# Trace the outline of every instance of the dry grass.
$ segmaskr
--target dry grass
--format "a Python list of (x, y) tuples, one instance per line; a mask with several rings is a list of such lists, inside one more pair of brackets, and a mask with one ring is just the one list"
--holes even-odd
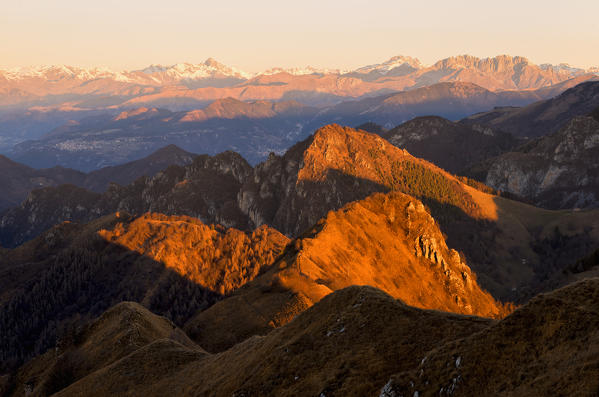
[(222, 353), (210, 355), (168, 339), (154, 341), (89, 375), (59, 392), (56, 396), (135, 396), (192, 395), (215, 396), (383, 396), (442, 395), (482, 396), (559, 395), (596, 396), (599, 389), (599, 279), (592, 279), (537, 297), (504, 319), (499, 321), (412, 308), (371, 287), (350, 287), (332, 293), (285, 325), (262, 337), (253, 337)]
[(49, 395), (92, 373), (101, 369), (157, 340), (169, 340), (196, 353), (196, 357), (205, 353), (190, 340), (185, 334), (166, 318), (155, 315), (140, 305), (132, 302), (123, 302), (110, 309), (68, 341), (62, 341), (60, 346), (31, 361), (22, 367), (16, 377), (17, 386), (12, 395), (27, 394), (26, 389), (32, 389), (32, 396), (42, 396)]
[(359, 396), (375, 394), (397, 368), (411, 368), (418, 363), (418, 358), (437, 344), (463, 337), (486, 327), (490, 320), (417, 310), (393, 299), (380, 291), (366, 287), (352, 287), (332, 294), (285, 326), (264, 337), (254, 337), (223, 353), (190, 359), (193, 352), (171, 342), (155, 342), (85, 378), (56, 395), (61, 396), (145, 395), (268, 396), (324, 395), (329, 396)]
[(495, 395), (515, 396), (528, 395), (557, 395), (596, 396), (599, 391), (599, 303), (599, 279), (589, 279), (550, 293), (540, 295), (502, 321), (482, 331), (464, 339), (449, 343), (431, 352), (424, 363), (410, 372), (393, 376), (396, 392), (406, 395), (419, 391), (421, 395), (450, 395), (450, 389), (455, 389), (455, 394), (466, 396)]

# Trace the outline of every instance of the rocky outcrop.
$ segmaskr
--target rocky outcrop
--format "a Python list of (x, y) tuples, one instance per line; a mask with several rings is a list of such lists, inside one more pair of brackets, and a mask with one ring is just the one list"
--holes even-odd
[(599, 167), (596, 161), (599, 155), (599, 121), (589, 116), (581, 116), (573, 119), (562, 129), (556, 133), (530, 142), (514, 151), (500, 156), (492, 162), (486, 178), (486, 183), (494, 188), (510, 192), (526, 198), (538, 205), (549, 208), (586, 208), (599, 206)]

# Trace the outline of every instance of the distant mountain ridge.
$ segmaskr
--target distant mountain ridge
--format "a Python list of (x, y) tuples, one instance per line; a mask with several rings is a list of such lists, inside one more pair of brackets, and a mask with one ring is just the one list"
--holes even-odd
[[(228, 96), (243, 100), (272, 100), (291, 99), (302, 92), (312, 94), (299, 96), (310, 105), (326, 102), (331, 103), (339, 102), (339, 98), (353, 98), (385, 92), (408, 90), (441, 82), (461, 81), (474, 83), (493, 91), (509, 90), (537, 89), (586, 75), (590, 78), (596, 73), (595, 69), (586, 70), (560, 65), (534, 65), (527, 58), (504, 55), (483, 59), (466, 55), (443, 59), (430, 66), (423, 66), (417, 59), (404, 56), (395, 56), (387, 61), (350, 70), (321, 69), (312, 67), (300, 68), (273, 68), (261, 73), (247, 73), (220, 63), (211, 58), (199, 64), (184, 63), (169, 65), (152, 65), (140, 70), (114, 72), (105, 68), (82, 68), (70, 66), (53, 66), (0, 70), (0, 108), (14, 106), (22, 107), (55, 105), (59, 103), (70, 103), (76, 107), (90, 107), (90, 99), (109, 96), (111, 105), (122, 105), (135, 98), (153, 95), (169, 101), (173, 107), (195, 102), (210, 101)], [(66, 100), (59, 97), (66, 96)]]
[(187, 152), (174, 145), (169, 145), (141, 159), (111, 167), (105, 167), (87, 174), (69, 168), (57, 167), (42, 169), (34, 169), (22, 164), (13, 161), (0, 154), (0, 181), (2, 186), (6, 188), (0, 199), (0, 212), (20, 204), (32, 190), (47, 187), (68, 184), (74, 185), (100, 193), (105, 192), (112, 183), (126, 185), (145, 175), (150, 177), (172, 165), (189, 165), (197, 155)]
[[(375, 122), (388, 129), (418, 116), (435, 115), (455, 120), (499, 106), (512, 105), (526, 105), (553, 94), (550, 89), (493, 92), (472, 83), (460, 82), (443, 82), (424, 87), (321, 107), (307, 106), (295, 100), (277, 101), (243, 101), (230, 97), (219, 99), (202, 108), (175, 112), (136, 102), (137, 107), (81, 119), (67, 123), (36, 140), (26, 141), (16, 145), (9, 154), (13, 159), (38, 168), (57, 165), (87, 171), (144, 157), (167, 144), (174, 144), (193, 152), (214, 154), (227, 150), (236, 151), (253, 164), (263, 161), (270, 152), (281, 153), (319, 127), (331, 123), (358, 125), (368, 122)], [(579, 81), (568, 80), (562, 88)], [(152, 94), (135, 99), (148, 99)]]
[(230, 98), (215, 101), (203, 109), (175, 112), (164, 109), (142, 107), (123, 111), (116, 115), (110, 113), (83, 119), (77, 122), (72, 122), (55, 129), (37, 140), (26, 141), (15, 146), (10, 154), (13, 159), (35, 167), (42, 168), (56, 163), (87, 172), (107, 166), (111, 166), (142, 158), (169, 144), (173, 144), (193, 152), (215, 154), (228, 150), (238, 151), (254, 164), (273, 151), (282, 151), (306, 135), (304, 125), (310, 122), (317, 110), (294, 101), (278, 102), (255, 101), (249, 103)]
[(383, 137), (399, 148), (404, 148), (414, 155), (427, 160), (452, 173), (462, 175), (471, 167), (480, 162), (504, 153), (515, 147), (522, 142), (510, 134), (495, 130), (489, 127), (476, 124), (471, 125), (455, 122), (434, 116), (415, 118), (392, 129), (382, 134)]
[(242, 80), (247, 80), (256, 76), (283, 73), (300, 75), (309, 74), (341, 74), (364, 75), (375, 73), (382, 75), (398, 75), (399, 70), (409, 68), (411, 72), (423, 70), (429, 71), (447, 69), (471, 69), (483, 72), (497, 72), (502, 73), (528, 67), (537, 68), (548, 73), (552, 73), (556, 76), (567, 76), (571, 77), (596, 71), (595, 67), (587, 69), (577, 68), (564, 63), (556, 65), (548, 64), (534, 65), (527, 58), (519, 56), (499, 55), (492, 58), (480, 58), (469, 55), (454, 56), (440, 60), (430, 66), (423, 65), (417, 58), (401, 55), (397, 55), (381, 63), (368, 65), (354, 69), (337, 69), (317, 68), (310, 66), (285, 68), (273, 67), (261, 72), (251, 73), (225, 65), (212, 58), (207, 59), (201, 63), (179, 63), (168, 65), (151, 65), (142, 69), (132, 70), (114, 71), (108, 68), (86, 68), (64, 65), (54, 65), (14, 68), (6, 70), (0, 70), (0, 76), (8, 80), (17, 80), (31, 78), (71, 78), (79, 80), (87, 80), (103, 78), (111, 78), (117, 81), (145, 84), (165, 84), (209, 78), (236, 78)]
[(599, 106), (599, 81), (587, 81), (576, 85), (551, 98), (543, 100), (521, 107), (499, 107), (492, 110), (472, 115), (461, 121), (465, 123), (473, 123), (485, 125), (508, 132), (518, 137), (526, 137), (533, 138), (554, 133), (561, 128), (575, 116), (586, 115)]

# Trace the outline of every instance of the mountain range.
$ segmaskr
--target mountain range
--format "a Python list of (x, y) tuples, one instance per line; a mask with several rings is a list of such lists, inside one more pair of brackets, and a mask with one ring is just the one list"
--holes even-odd
[[(142, 70), (118, 73), (63, 67), (5, 73), (0, 81), (15, 84), (0, 115), (7, 130), (30, 118), (11, 138), (15, 148), (0, 163), (0, 291), (0, 396), (204, 395), (209, 396), (363, 396), (596, 395), (599, 388), (599, 279), (599, 185), (595, 166), (599, 141), (599, 83), (585, 71), (565, 65), (533, 65), (524, 58), (502, 56), (486, 60), (461, 55), (425, 67), (416, 59), (402, 56), (351, 71), (275, 68), (255, 76), (209, 60), (200, 65), (151, 66)], [(32, 108), (22, 88), (30, 83), (40, 102)], [(24, 137), (46, 122), (60, 124), (38, 136)], [(204, 95), (219, 95), (233, 93), (199, 105)], [(405, 88), (367, 91), (388, 84)], [(309, 91), (285, 91), (306, 83)], [(22, 93), (24, 102), (9, 104)]]
[(114, 183), (126, 186), (142, 176), (152, 176), (172, 165), (186, 165), (191, 163), (196, 155), (185, 151), (173, 145), (169, 145), (160, 149), (144, 158), (115, 166), (103, 168), (86, 174), (72, 169), (57, 167), (46, 169), (35, 169), (13, 161), (0, 154), (0, 180), (7, 189), (0, 199), (0, 211), (16, 206), (26, 199), (32, 190), (53, 186), (69, 184), (86, 188), (92, 191), (101, 193), (107, 190), (110, 185)]
[[(103, 68), (82, 68), (70, 66), (48, 66), (0, 70), (0, 153), (6, 154), (15, 145), (26, 140), (35, 139), (71, 121), (101, 114), (117, 115), (122, 111), (144, 107), (167, 109), (173, 112), (199, 110), (218, 100), (229, 98), (245, 101), (297, 101), (307, 106), (325, 107), (348, 101), (427, 87), (439, 83), (461, 82), (474, 84), (500, 95), (506, 100), (495, 101), (491, 106), (513, 106), (551, 97), (581, 82), (598, 78), (596, 69), (583, 70), (565, 65), (535, 65), (523, 57), (501, 56), (483, 59), (465, 55), (443, 59), (430, 66), (424, 66), (416, 58), (397, 56), (379, 64), (374, 64), (347, 71), (311, 68), (273, 68), (258, 74), (246, 73), (211, 59), (199, 64), (152, 65), (139, 70), (116, 72)], [(418, 115), (431, 115), (430, 111), (393, 120), (389, 128)], [(483, 107), (470, 108), (470, 113), (489, 110)], [(453, 111), (457, 119), (470, 114)], [(446, 113), (437, 115), (454, 119)]]
[[(454, 82), (436, 84), (426, 87), (323, 107), (306, 106), (296, 101), (271, 102), (267, 101), (244, 102), (231, 98), (219, 99), (202, 109), (174, 112), (165, 109), (144, 107), (97, 115), (69, 122), (37, 139), (16, 144), (8, 154), (12, 159), (37, 168), (46, 168), (58, 165), (87, 172), (144, 157), (168, 144), (174, 144), (193, 152), (215, 154), (227, 150), (233, 150), (244, 156), (250, 163), (255, 164), (265, 159), (270, 152), (281, 153), (319, 127), (333, 122), (348, 125), (359, 125), (366, 122), (374, 122), (392, 128), (415, 117), (433, 114), (455, 120), (498, 106), (513, 105), (526, 105), (555, 94), (553, 90), (540, 90), (493, 92), (471, 83)], [(560, 84), (559, 93), (568, 86)], [(580, 97), (576, 92), (572, 96)]]
[(137, 217), (148, 211), (172, 215), (186, 215), (196, 217), (207, 223), (215, 223), (248, 231), (265, 223), (290, 237), (298, 237), (331, 210), (335, 210), (352, 201), (364, 199), (373, 193), (395, 191), (403, 192), (423, 201), (446, 235), (450, 246), (464, 253), (468, 264), (475, 270), (482, 286), (497, 297), (515, 299), (528, 294), (527, 289), (534, 287), (570, 263), (572, 255), (590, 253), (599, 239), (595, 225), (598, 211), (567, 213), (544, 210), (502, 197), (484, 185), (451, 175), (431, 163), (415, 157), (376, 135), (332, 124), (320, 129), (307, 139), (293, 146), (282, 157), (274, 154), (254, 168), (236, 153), (227, 152), (214, 156), (198, 155), (190, 165), (172, 166), (152, 176), (144, 176), (125, 186), (113, 185), (101, 194), (71, 185), (45, 188), (33, 191), (22, 204), (3, 213), (0, 218), (0, 243), (6, 247), (14, 247), (39, 235), (61, 221), (88, 222), (100, 216), (123, 210)]
[[(557, 65), (545, 64), (537, 66), (524, 57), (503, 55), (482, 59), (467, 55), (461, 55), (443, 59), (427, 67), (417, 59), (407, 56), (395, 56), (382, 63), (369, 65), (352, 70), (324, 69), (310, 67), (300, 68), (273, 68), (257, 73), (249, 73), (225, 65), (211, 58), (199, 64), (183, 63), (168, 65), (153, 65), (139, 70), (115, 72), (105, 68), (84, 68), (69, 66), (45, 66), (13, 69), (0, 71), (0, 78), (6, 87), (14, 88), (22, 86), (30, 88), (29, 94), (38, 95), (46, 90), (56, 96), (64, 86), (79, 87), (82, 81), (97, 81), (97, 87), (112, 86), (121, 90), (128, 84), (135, 86), (159, 86), (179, 85), (188, 88), (220, 87), (235, 86), (240, 83), (250, 82), (250, 85), (264, 77), (284, 74), (298, 77), (314, 75), (330, 75), (348, 79), (353, 78), (366, 82), (373, 82), (382, 78), (397, 80), (396, 84), (403, 84), (402, 88), (426, 85), (443, 81), (471, 81), (492, 90), (504, 89), (524, 89), (539, 88), (557, 83), (580, 75), (597, 73), (596, 67), (586, 70), (563, 64)], [(38, 84), (35, 89), (31, 89), (32, 83)], [(46, 86), (40, 87), (40, 83)]]

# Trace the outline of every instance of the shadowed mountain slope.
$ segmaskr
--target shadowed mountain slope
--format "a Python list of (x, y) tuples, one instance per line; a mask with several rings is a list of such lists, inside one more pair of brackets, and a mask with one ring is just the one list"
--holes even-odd
[(115, 183), (123, 186), (129, 184), (143, 176), (151, 177), (160, 172), (173, 165), (182, 166), (188, 165), (192, 163), (197, 154), (190, 153), (174, 145), (168, 145), (141, 159), (116, 166), (107, 167), (88, 173), (82, 186), (87, 189), (97, 192), (102, 193), (107, 190), (111, 183)]
[[(329, 295), (285, 326), (273, 331), (264, 337), (254, 337), (222, 353), (206, 356), (197, 350), (164, 340), (142, 347), (135, 352), (95, 372), (62, 390), (58, 396), (85, 395), (133, 395), (141, 393), (151, 396), (164, 394), (225, 396), (277, 395), (281, 396), (314, 394), (335, 395), (368, 395), (377, 391), (390, 375), (399, 369), (412, 368), (412, 361), (401, 358), (421, 356), (439, 343), (463, 337), (484, 328), (491, 320), (414, 309), (371, 287), (350, 287)], [(38, 358), (29, 365), (36, 366)], [(17, 391), (23, 387), (17, 383)]]
[(171, 166), (152, 177), (143, 177), (126, 186), (111, 185), (107, 191), (101, 194), (70, 185), (34, 190), (21, 205), (2, 214), (0, 225), (0, 244), (9, 247), (18, 245), (36, 236), (54, 225), (64, 221), (86, 222), (103, 215), (118, 211), (125, 211), (134, 215), (140, 215), (146, 212), (158, 212), (166, 214), (181, 214), (197, 217), (208, 223), (216, 223), (248, 229), (248, 219), (237, 207), (237, 194), (241, 185), (253, 170), (247, 162), (236, 153), (226, 152), (213, 157), (205, 155), (197, 156), (192, 163), (186, 166)]
[(348, 202), (364, 198), (373, 192), (395, 190), (401, 191), (423, 200), (428, 205), (436, 205), (432, 212), (436, 219), (442, 216), (442, 206), (454, 206), (473, 217), (480, 216), (482, 209), (475, 203), (458, 180), (432, 164), (412, 156), (406, 151), (395, 147), (376, 135), (333, 124), (318, 129), (313, 136), (291, 148), (284, 156), (270, 156), (268, 160), (255, 168), (254, 177), (243, 185), (239, 198), (240, 207), (256, 225), (269, 224), (287, 234), (297, 235), (311, 226), (331, 209), (336, 209)]
[(155, 315), (136, 302), (122, 302), (110, 308), (99, 317), (85, 326), (73, 330), (62, 338), (58, 346), (24, 365), (17, 374), (14, 380), (17, 386), (11, 395), (20, 395), (45, 396), (50, 395), (78, 380), (133, 353), (139, 349), (154, 343), (189, 352), (190, 359), (197, 359), (206, 354), (167, 318)]
[(599, 279), (595, 278), (576, 283), (550, 293), (539, 295), (508, 317), (482, 331), (460, 340), (450, 342), (426, 355), (421, 364), (414, 367), (412, 371), (396, 374), (386, 386), (387, 396), (411, 394), (417, 391), (423, 395), (459, 395), (468, 396), (493, 395), (566, 395), (595, 396), (599, 388), (599, 335), (596, 330), (599, 325)]
[(27, 166), (13, 161), (0, 155), (0, 184), (5, 188), (0, 195), (0, 212), (9, 208), (18, 206), (25, 199), (32, 190), (52, 186), (57, 186), (65, 184), (70, 184), (81, 187), (100, 193), (105, 192), (111, 183), (126, 185), (143, 176), (150, 177), (172, 165), (178, 165), (183, 166), (191, 163), (197, 155), (189, 153), (173, 145), (169, 146), (160, 149), (146, 157), (135, 161), (112, 167), (106, 167), (87, 174), (72, 169), (57, 167), (46, 169), (33, 169)]
[(66, 168), (56, 167), (49, 169), (34, 169), (22, 164), (15, 162), (4, 156), (0, 155), (0, 186), (2, 186), (2, 192), (0, 196), (0, 212), (6, 209), (19, 205), (30, 191), (43, 187), (60, 185), (66, 183), (71, 183), (82, 184), (85, 177), (84, 173)]
[[(518, 299), (520, 288), (536, 283), (554, 271), (559, 271), (575, 257), (592, 252), (599, 243), (599, 212), (574, 213), (548, 211), (476, 190), (427, 161), (419, 159), (375, 135), (335, 125), (320, 128), (312, 137), (294, 146), (283, 156), (272, 156), (254, 169), (254, 177), (244, 184), (238, 198), (240, 207), (256, 225), (268, 224), (289, 235), (298, 235), (315, 223), (331, 209), (337, 209), (351, 201), (363, 199), (374, 192), (400, 191), (422, 200), (447, 236), (448, 245), (464, 253), (470, 266), (475, 270), (482, 285), (496, 296), (506, 299)], [(553, 232), (557, 226), (564, 238), (553, 241)]]
[[(149, 211), (198, 217), (203, 221), (248, 231), (265, 223), (293, 238), (310, 228), (329, 211), (338, 209), (349, 202), (363, 199), (375, 192), (401, 191), (422, 200), (447, 236), (448, 245), (465, 254), (468, 263), (476, 272), (483, 287), (501, 299), (514, 300), (531, 294), (522, 290), (548, 278), (555, 271), (560, 271), (574, 259), (593, 252), (599, 243), (599, 212), (593, 211), (576, 213), (547, 211), (479, 191), (427, 161), (414, 157), (378, 136), (337, 125), (330, 125), (317, 130), (313, 136), (289, 149), (283, 156), (271, 155), (268, 160), (252, 169), (240, 156), (229, 152), (213, 157), (199, 155), (192, 164), (185, 167), (173, 166), (151, 178), (143, 178), (125, 187), (114, 186), (102, 195), (71, 187), (49, 188), (33, 192), (26, 202), (4, 214), (0, 226), (0, 241), (3, 246), (14, 246), (35, 236), (55, 224), (67, 220), (86, 221), (106, 213), (122, 210), (137, 215)], [(555, 228), (559, 229), (559, 238), (555, 238)]]
[(566, 395), (595, 396), (599, 387), (597, 341), (599, 279), (585, 281), (536, 298), (500, 322), (412, 308), (378, 290), (368, 287), (351, 287), (332, 293), (287, 324), (263, 337), (254, 337), (222, 353), (207, 355), (196, 349), (163, 340), (140, 348), (135, 352), (79, 380), (59, 392), (58, 396), (144, 395), (271, 396), (317, 395), (322, 396), (353, 396), (376, 395), (387, 397), (403, 395), (497, 395), (501, 396), (562, 394)]
[(521, 108), (508, 107), (496, 109), (471, 116), (462, 121), (466, 123), (474, 123), (486, 125), (496, 129), (508, 132), (518, 137), (536, 137), (556, 132), (563, 127), (574, 117), (588, 114), (599, 105), (599, 81), (593, 81), (579, 84), (550, 99), (537, 102)]

